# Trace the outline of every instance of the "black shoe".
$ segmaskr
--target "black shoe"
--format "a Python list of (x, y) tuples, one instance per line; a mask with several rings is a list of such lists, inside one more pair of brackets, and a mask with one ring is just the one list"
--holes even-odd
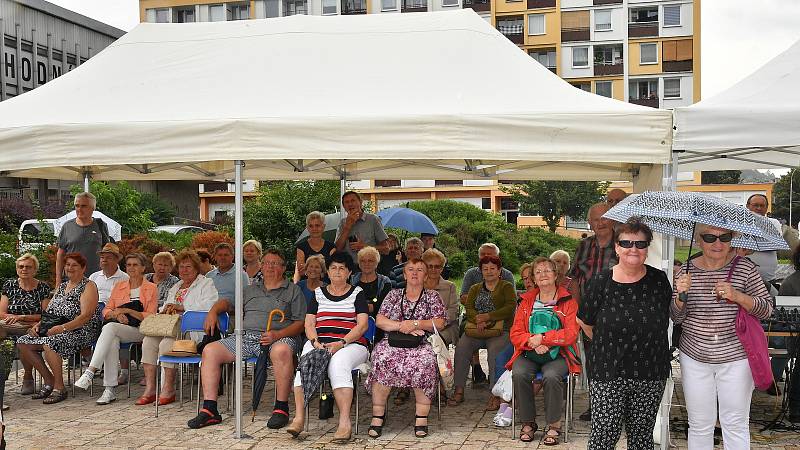
[(197, 429), (212, 425), (221, 423), (222, 419), (219, 413), (214, 413), (209, 410), (205, 408), (202, 408), (197, 416), (193, 419), (189, 420), (187, 424), (189, 428), (193, 429)]
[(485, 384), (487, 382), (487, 378), (480, 365), (474, 365), (472, 373), (473, 382), (473, 386)]
[[(428, 416), (415, 415), (415, 422), (414, 431), (415, 437), (420, 438), (427, 437), (429, 433), (428, 428), (427, 422)], [(416, 419), (426, 419), (426, 425), (416, 425)]]
[(271, 418), (267, 422), (267, 427), (271, 429), (279, 429), (285, 427), (289, 422), (289, 416), (287, 412), (277, 409), (273, 411)]
[(591, 421), (591, 409), (587, 409), (586, 411), (579, 416), (579, 419), (583, 421)]
[(385, 421), (386, 414), (379, 416), (372, 416), (373, 419), (381, 419), (381, 425), (370, 425), (368, 431), (369, 436), (374, 439), (379, 437), (382, 435), (382, 431)]

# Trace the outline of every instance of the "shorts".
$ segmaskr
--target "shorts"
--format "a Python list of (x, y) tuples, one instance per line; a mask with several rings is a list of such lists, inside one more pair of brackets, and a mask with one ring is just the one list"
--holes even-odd
[[(242, 336), (242, 355), (243, 359), (258, 358), (261, 353), (261, 349), (260, 338), (262, 333), (259, 331), (245, 330)], [(270, 345), (270, 347), (276, 343), (285, 343), (291, 348), (293, 353), (297, 354), (301, 348), (300, 336), (290, 336), (282, 338)], [(236, 336), (229, 336), (219, 341), (230, 353), (235, 355), (236, 349)]]

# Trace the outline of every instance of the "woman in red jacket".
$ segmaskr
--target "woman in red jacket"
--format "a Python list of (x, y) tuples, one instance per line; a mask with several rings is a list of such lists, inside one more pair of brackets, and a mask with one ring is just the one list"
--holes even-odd
[[(536, 288), (521, 295), (522, 300), (516, 311), (513, 325), (510, 331), (510, 340), (514, 347), (514, 354), (506, 367), (512, 371), (513, 388), (516, 396), (522, 400), (518, 402), (521, 425), (520, 440), (529, 442), (533, 440), (538, 427), (535, 421), (536, 414), (533, 387), (532, 383), (538, 372), (542, 373), (545, 407), (545, 416), (548, 426), (543, 442), (546, 445), (558, 445), (561, 432), (561, 419), (563, 412), (563, 379), (569, 372), (576, 373), (580, 371), (580, 365), (575, 345), (579, 328), (576, 319), (578, 304), (565, 287), (557, 285), (556, 265), (550, 258), (540, 257), (533, 261), (533, 272)], [(551, 314), (558, 318), (561, 326), (542, 333), (532, 333), (530, 329), (530, 320), (533, 313), (545, 316)], [(555, 352), (551, 352), (555, 348), (559, 349)]]

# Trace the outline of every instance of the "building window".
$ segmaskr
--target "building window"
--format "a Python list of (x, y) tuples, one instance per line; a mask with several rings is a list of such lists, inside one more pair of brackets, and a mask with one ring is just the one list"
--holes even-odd
[(222, 21), (226, 21), (226, 16), (224, 6), (220, 4), (216, 5), (209, 5), (209, 21), (213, 22)]
[(284, 2), (283, 15), (286, 16), (299, 15), (297, 14), (306, 15), (307, 13), (307, 5), (306, 0), (285, 0)]
[(491, 208), (491, 198), (483, 197), (482, 199), (481, 197), (482, 209), (486, 210), (490, 210)]
[(170, 12), (169, 8), (159, 8), (155, 10), (155, 22), (158, 23), (168, 23), (170, 22), (169, 18)]
[(532, 51), (529, 53), (531, 57), (547, 68), (552, 69), (556, 68), (557, 61), (556, 56), (556, 50), (547, 50), (545, 51)]
[(230, 20), (245, 20), (250, 18), (249, 11), (249, 5), (245, 4), (241, 4), (239, 5), (234, 5), (230, 6)]
[(589, 66), (588, 53), (588, 46), (583, 46), (579, 47), (572, 47), (572, 68), (584, 68)]
[(651, 7), (635, 8), (630, 8), (629, 19), (629, 23), (647, 23), (658, 22), (658, 6), (649, 6)]
[(658, 58), (657, 43), (640, 43), (640, 64), (658, 64)]
[(574, 83), (570, 83), (572, 86), (578, 89), (582, 90), (586, 92), (591, 92), (591, 83), (587, 82), (576, 82)]
[(175, 15), (174, 22), (179, 23), (191, 23), (196, 22), (195, 11), (194, 6), (189, 8), (181, 8), (175, 10)]
[(398, 9), (397, 2), (397, 0), (382, 0), (381, 5), (382, 3), (382, 11), (393, 11)]
[(442, 7), (447, 7), (458, 6), (459, 4), (459, 0), (442, 0)]
[(612, 81), (595, 81), (595, 93), (598, 95), (610, 98), (612, 98), (612, 85), (613, 85)]
[(607, 45), (603, 46), (599, 45), (594, 45), (594, 64), (597, 65), (607, 65), (606, 66), (623, 64), (622, 50), (623, 50), (622, 45)]
[(337, 14), (337, 0), (322, 0), (322, 15), (333, 15)]
[(681, 5), (666, 5), (663, 7), (664, 17), (664, 27), (681, 26)]
[(507, 36), (510, 35), (522, 35), (523, 31), (523, 21), (522, 16), (513, 16), (515, 17), (502, 18), (498, 18), (497, 23), (497, 29), (503, 34)]
[(664, 78), (664, 99), (679, 99), (681, 96), (681, 82), (680, 78)]
[(642, 80), (632, 82), (629, 86), (631, 100), (658, 100), (658, 80)]
[(545, 18), (544, 14), (531, 14), (527, 16), (529, 20), (528, 27), (528, 35), (545, 35)]
[(595, 31), (608, 31), (612, 30), (612, 15), (611, 10), (595, 10)]

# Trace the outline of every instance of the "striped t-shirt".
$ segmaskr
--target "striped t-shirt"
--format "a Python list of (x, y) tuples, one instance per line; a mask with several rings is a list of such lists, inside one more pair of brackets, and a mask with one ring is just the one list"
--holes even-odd
[[(344, 338), (357, 324), (357, 315), (363, 313), (367, 315), (369, 311), (367, 299), (360, 287), (354, 286), (345, 294), (341, 296), (334, 296), (328, 292), (328, 286), (315, 288), (314, 297), (308, 305), (307, 314), (316, 315), (316, 328), (318, 339), (321, 343), (330, 343)], [(369, 347), (369, 343), (365, 337), (361, 336), (356, 343)]]
[[(670, 309), (670, 314), (674, 322), (683, 326), (679, 345), (680, 351), (699, 362), (713, 364), (726, 363), (748, 358), (735, 331), (735, 321), (739, 308), (737, 304), (726, 301), (718, 302), (714, 290), (716, 283), (725, 281), (732, 262), (717, 270), (704, 270), (689, 261), (681, 268), (681, 274), (685, 273), (687, 264), (691, 280), (691, 286), (688, 299), (680, 311), (673, 300)], [(747, 258), (740, 258), (729, 281), (735, 289), (752, 297), (755, 305), (750, 313), (760, 319), (768, 319), (772, 313), (772, 306), (769, 294), (755, 264)], [(672, 296), (677, 298), (677, 290)]]

